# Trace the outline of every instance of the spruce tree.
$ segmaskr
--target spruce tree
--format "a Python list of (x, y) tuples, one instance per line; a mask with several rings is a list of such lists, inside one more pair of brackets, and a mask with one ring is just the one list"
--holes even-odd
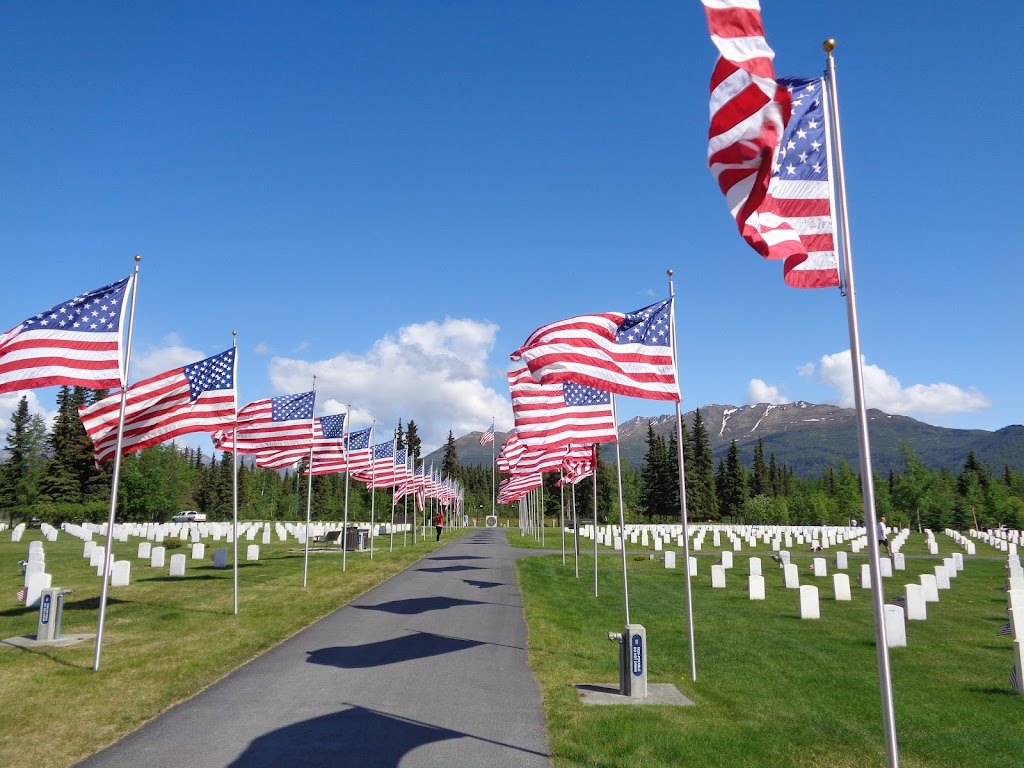
[(719, 500), (722, 515), (736, 518), (743, 513), (744, 503), (746, 496), (746, 487), (745, 472), (739, 454), (739, 450), (736, 441), (732, 439), (724, 466), (723, 480)]
[(687, 463), (686, 475), (687, 505), (694, 520), (718, 520), (719, 512), (714, 483), (714, 468), (709, 436), (699, 408), (695, 412), (690, 442), (692, 446), (693, 461)]
[(452, 431), (449, 431), (448, 439), (445, 445), (441, 470), (443, 476), (456, 480), (459, 476), (459, 464), (455, 440)]
[(755, 445), (753, 463), (750, 481), (750, 496), (756, 496), (760, 495), (767, 496), (771, 495), (770, 478), (768, 467), (765, 462), (763, 446), (762, 440), (759, 437)]
[(652, 424), (649, 420), (647, 436), (647, 451), (644, 464), (641, 470), (641, 489), (640, 502), (647, 517), (653, 519), (665, 515), (665, 503), (663, 481), (663, 472), (666, 461), (667, 450), (663, 438), (654, 432)]
[(409, 456), (417, 460), (420, 458), (421, 442), (418, 432), (417, 426), (411, 418), (408, 422), (406, 430), (406, 443)]

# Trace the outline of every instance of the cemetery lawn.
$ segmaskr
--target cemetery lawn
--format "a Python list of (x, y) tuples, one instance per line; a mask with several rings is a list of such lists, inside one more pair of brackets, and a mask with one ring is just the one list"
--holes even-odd
[[(833, 600), (834, 555), (826, 551), (829, 575), (819, 579), (810, 574), (811, 555), (793, 551), (802, 584), (818, 584), (821, 620), (800, 620), (798, 590), (785, 590), (782, 572), (765, 549), (736, 551), (725, 589), (710, 588), (710, 568), (721, 552), (698, 553), (698, 574), (692, 579), (698, 681), (691, 681), (684, 572), (666, 570), (658, 558), (630, 550), (628, 558), (630, 619), (647, 627), (649, 683), (672, 683), (697, 706), (584, 706), (573, 684), (618, 684), (618, 647), (606, 638), (625, 624), (620, 554), (605, 549), (599, 560), (599, 598), (594, 598), (593, 555), (580, 557), (580, 579), (575, 579), (571, 547), (563, 567), (560, 554), (519, 559), (517, 566), (528, 626), (528, 654), (541, 688), (555, 768), (599, 768), (693, 766), (708, 768), (862, 767), (887, 765), (870, 593), (855, 582), (864, 556), (850, 556), (852, 602)], [(907, 622), (908, 647), (890, 649), (900, 763), (905, 768), (1020, 768), (1024, 763), (1024, 697), (1013, 695), (1008, 678), (1014, 660), (1010, 638), (996, 633), (1007, 620), (1005, 557), (980, 544), (978, 557), (965, 557), (965, 568), (940, 595), (940, 602), (927, 604), (928, 620)], [(941, 563), (941, 557), (926, 556), (922, 536), (914, 534), (903, 548), (908, 569), (885, 581), (887, 601), (903, 594), (903, 587)], [(750, 601), (745, 590), (750, 555), (761, 556), (767, 600)], [(959, 548), (940, 534), (940, 551), (947, 557)], [(508, 531), (509, 541), (518, 544), (519, 531)]]
[[(193, 696), (233, 670), (321, 618), (468, 530), (447, 529), (440, 546), (434, 542), (432, 528), (428, 539), (403, 547), (401, 535), (395, 537), (394, 552), (388, 553), (388, 537), (380, 537), (371, 563), (368, 553), (349, 552), (343, 573), (341, 550), (319, 553), (310, 548), (307, 588), (303, 589), (304, 549), (293, 541), (260, 545), (260, 561), (245, 562), (246, 539), (239, 541), (239, 614), (233, 614), (233, 569), (214, 569), (210, 557), (217, 545), (207, 540), (205, 561), (188, 559), (185, 578), (169, 578), (167, 568), (151, 569), (148, 562), (134, 558), (140, 538), (113, 544), (116, 556), (132, 561), (131, 585), (109, 589), (99, 671), (93, 671), (95, 640), (68, 647), (19, 648), (0, 645), (0, 723), (0, 766), (69, 766), (132, 731), (173, 704)], [(75, 590), (65, 598), (61, 635), (96, 632), (101, 581), (83, 556), (83, 542), (64, 533), (54, 542), (45, 542), (47, 572), (53, 575), (53, 586)], [(39, 531), (27, 530), (20, 543), (10, 543), (8, 534), (0, 542), (0, 639), (36, 635), (38, 609), (17, 605), (14, 593), (23, 585), (18, 561), (26, 557), (29, 541), (42, 538)], [(167, 556), (191, 551), (168, 540)]]

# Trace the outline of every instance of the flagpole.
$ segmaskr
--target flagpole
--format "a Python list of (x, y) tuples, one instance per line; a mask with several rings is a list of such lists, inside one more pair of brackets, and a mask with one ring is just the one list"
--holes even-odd
[(564, 505), (565, 501), (564, 484), (565, 477), (563, 468), (559, 468), (560, 507), (559, 514), (561, 533), (562, 565), (566, 565), (565, 540), (565, 536)]
[[(621, 461), (618, 437), (616, 436), (615, 444), (616, 448), (616, 461), (620, 527), (621, 554), (623, 577), (623, 585), (625, 608), (625, 624), (629, 626), (630, 620), (626, 548), (626, 540), (624, 520), (624, 508), (621, 473)], [(610, 397), (611, 402), (613, 423), (617, 424), (616, 396), (612, 393)]]
[(392, 452), (392, 459), (393, 463), (392, 472), (392, 495), (389, 552), (393, 552), (394, 544), (394, 520), (396, 501), (395, 497), (397, 481), (397, 434), (393, 433)]
[(131, 287), (132, 295), (126, 339), (126, 344), (117, 433), (111, 489), (111, 496), (103, 568), (103, 572), (93, 666), (94, 671), (99, 671), (101, 650), (112, 555), (113, 529), (115, 520), (124, 426), (128, 388), (127, 381), (130, 362), (139, 269), (140, 255), (134, 255), (135, 265)]
[(343, 433), (343, 450), (345, 458), (345, 484), (344, 507), (344, 515), (342, 539), (343, 561), (343, 573), (347, 568), (347, 539), (348, 517), (350, 462), (350, 454), (351, 416), (351, 404), (346, 404), (346, 421), (347, 428)]
[(370, 544), (370, 560), (373, 560), (374, 547), (373, 543), (374, 535), (375, 507), (375, 498), (376, 494), (375, 481), (376, 456), (375, 437), (375, 428), (376, 420), (373, 419), (371, 425), (371, 434), (369, 443), (371, 447), (371, 488), (370, 492), (371, 498), (371, 515), (369, 535), (368, 536)]
[(575, 575), (578, 580), (579, 577), (579, 527), (577, 511), (577, 504), (575, 490), (575, 483), (572, 483), (570, 496), (572, 507), (572, 516), (574, 528), (574, 555)]
[[(235, 375), (235, 411), (234, 428), (232, 434), (233, 478), (233, 612), (235, 616), (239, 613), (238, 555), (238, 455), (236, 441), (238, 421), (237, 382), (237, 351), (234, 359)], [(232, 347), (237, 350), (237, 331), (232, 331)]]
[(832, 52), (835, 46), (835, 39), (828, 39), (822, 44), (827, 56), (827, 71), (826, 84), (828, 99), (827, 118), (830, 122), (834, 148), (833, 164), (841, 235), (843, 269), (846, 281), (846, 298), (850, 343), (850, 353), (860, 452), (861, 483), (866, 526), (869, 530), (868, 545), (875, 627), (876, 648), (885, 736), (888, 768), (898, 768), (899, 758), (889, 653), (884, 614), (884, 594), (877, 537), (877, 525), (866, 405), (864, 399), (863, 376), (847, 206), (835, 68)]
[[(492, 438), (491, 445), (492, 458), (491, 465), (491, 484), (492, 516), (495, 516), (497, 528), (496, 506), (495, 495), (496, 495), (495, 482), (495, 448), (496, 438)], [(492, 415), (492, 431), (494, 426), (495, 419)]]
[[(315, 416), (311, 416), (311, 440), (309, 460), (307, 466), (308, 479), (307, 488), (307, 509), (306, 524), (304, 540), (304, 558), (303, 587), (307, 587), (308, 577), (309, 545), (311, 521), (311, 489), (313, 474), (315, 430)], [(313, 390), (315, 399), (315, 382), (316, 376), (314, 373), (313, 378)]]
[[(690, 657), (691, 678), (695, 682), (697, 678), (692, 588), (692, 580), (689, 566), (690, 562), (690, 553), (685, 481), (684, 451), (682, 427), (681, 392), (680, 397), (676, 402), (676, 420), (680, 506), (681, 520), (683, 528), (684, 548), (684, 563), (688, 634)], [(674, 309), (674, 295), (673, 270), (667, 270), (669, 281), (669, 293), (672, 300), (671, 337), (672, 356), (677, 385), (679, 384), (679, 371)]]
[(598, 558), (597, 525), (598, 491), (598, 461), (599, 455), (598, 450), (598, 445), (594, 444), (593, 450), (594, 454), (593, 507), (593, 513), (594, 527), (593, 531), (594, 551), (594, 596), (598, 597)]

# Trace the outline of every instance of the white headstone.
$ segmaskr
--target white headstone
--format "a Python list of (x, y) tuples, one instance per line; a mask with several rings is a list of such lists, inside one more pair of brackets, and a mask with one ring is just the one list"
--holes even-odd
[(826, 562), (825, 558), (814, 558), (812, 564), (812, 572), (817, 577), (823, 577), (827, 576)]
[(802, 619), (820, 619), (818, 589), (815, 585), (804, 585), (799, 587), (800, 597), (800, 610)]
[(907, 642), (906, 627), (904, 619), (904, 609), (896, 605), (886, 604), (883, 608), (887, 642), (888, 647), (907, 647)]
[(871, 580), (870, 565), (865, 563), (861, 565), (860, 584), (861, 588), (867, 589), (871, 589)]
[(762, 574), (761, 560), (757, 557), (749, 557), (749, 574), (752, 576), (761, 576)]
[(220, 549), (216, 549), (213, 554), (213, 562), (214, 568), (223, 569), (227, 567), (227, 559), (228, 551), (222, 548)]
[(893, 556), (893, 569), (897, 571), (902, 571), (906, 570), (905, 559), (904, 553), (900, 552), (895, 552)]
[(693, 547), (694, 551), (701, 551), (702, 545), (702, 538), (697, 538), (693, 543)]
[(893, 564), (892, 559), (885, 557), (881, 557), (879, 560), (880, 568), (882, 577), (892, 577), (893, 573)]
[(96, 543), (91, 540), (84, 541), (83, 550), (83, 558), (91, 558), (92, 552), (96, 545)]
[(837, 570), (846, 570), (848, 567), (848, 556), (847, 552), (843, 551), (838, 551), (835, 556), (836, 566)]
[(31, 563), (32, 562), (45, 563), (45, 553), (40, 547), (35, 549), (30, 549), (27, 560)]
[(671, 550), (667, 550), (664, 557), (665, 561), (665, 569), (676, 569), (676, 555), (675, 551)]
[(269, 544), (271, 541), (271, 530), (268, 524), (267, 526), (264, 527), (262, 537), (262, 544)]
[(845, 573), (838, 573), (833, 575), (834, 594), (836, 601), (850, 601), (852, 598), (850, 584), (849, 575)]
[(760, 575), (752, 575), (749, 576), (749, 585), (748, 587), (750, 600), (765, 600), (765, 584), (764, 577)]
[(950, 589), (950, 581), (947, 569), (944, 565), (938, 565), (933, 567), (937, 589), (944, 590)]
[(170, 559), (170, 576), (184, 576), (185, 574), (186, 558), (184, 554), (173, 554)]
[(1017, 680), (1016, 693), (1020, 694), (1024, 694), (1024, 640), (1019, 639), (1015, 639), (1013, 643), (1015, 666), (1017, 673), (1016, 682)]
[(90, 554), (89, 567), (97, 567), (102, 565), (105, 552), (105, 548), (102, 546), (95, 546)]
[(721, 565), (714, 565), (711, 567), (712, 587), (715, 588), (726, 588), (726, 573), (725, 568)]
[(252, 544), (247, 546), (247, 554), (246, 559), (249, 561), (259, 561), (259, 553), (260, 549), (259, 545)]
[(137, 557), (140, 559), (148, 559), (151, 557), (152, 549), (152, 543), (148, 541), (138, 543), (138, 548)]
[(925, 602), (939, 602), (939, 597), (938, 590), (934, 574), (922, 574), (919, 578), (923, 591)]
[(799, 588), (799, 576), (797, 566), (791, 562), (783, 566), (785, 582), (785, 587), (791, 589), (795, 589)]
[(44, 572), (40, 572), (32, 575), (26, 582), (26, 596), (25, 607), (37, 607), (39, 604), (42, 590), (50, 588), (52, 583), (52, 576)]
[(191, 559), (196, 560), (203, 560), (205, 557), (205, 543), (193, 543), (191, 550)]
[(733, 568), (733, 553), (730, 551), (723, 551), (721, 554), (721, 564), (723, 568), (727, 570)]
[(778, 553), (783, 565), (786, 565), (790, 563), (790, 552), (786, 550), (782, 550)]
[(165, 547), (154, 547), (151, 552), (151, 567), (157, 567), (162, 568), (165, 564), (165, 554), (166, 550)]
[(112, 566), (111, 571), (111, 586), (116, 587), (128, 586), (130, 582), (130, 577), (131, 561), (123, 560), (125, 561), (115, 561)]
[(943, 565), (947, 572), (949, 579), (952, 579), (956, 577), (958, 572), (953, 557), (943, 558)]
[(688, 563), (688, 571), (690, 576), (692, 577), (697, 575), (697, 557), (690, 556)]
[(28, 562), (25, 566), (24, 571), (23, 586), (28, 587), (29, 579), (34, 576), (45, 572), (45, 564), (40, 562)]
[(926, 603), (923, 586), (918, 584), (909, 584), (905, 586), (905, 611), (907, 620), (927, 620), (927, 614)]

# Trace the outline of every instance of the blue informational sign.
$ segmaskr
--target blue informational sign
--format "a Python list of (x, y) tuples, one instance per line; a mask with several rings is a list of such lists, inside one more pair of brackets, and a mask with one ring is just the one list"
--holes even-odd
[(40, 611), (40, 623), (45, 625), (49, 623), (52, 596), (49, 592), (43, 596)]
[(643, 673), (643, 642), (640, 634), (633, 634), (631, 637), (631, 648), (632, 674), (635, 676), (641, 676)]

